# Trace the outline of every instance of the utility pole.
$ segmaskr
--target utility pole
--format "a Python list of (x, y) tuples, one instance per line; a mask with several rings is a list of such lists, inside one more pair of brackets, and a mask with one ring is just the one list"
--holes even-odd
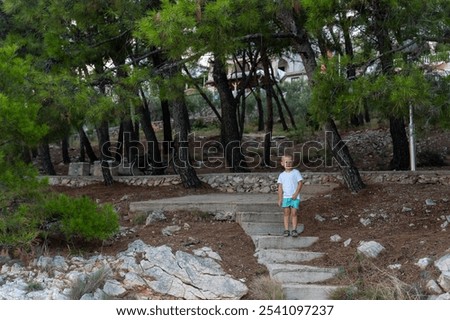
[(409, 136), (410, 156), (410, 163), (411, 171), (416, 171), (416, 156), (415, 139), (414, 126), (413, 111), (413, 107), (411, 103), (409, 106)]

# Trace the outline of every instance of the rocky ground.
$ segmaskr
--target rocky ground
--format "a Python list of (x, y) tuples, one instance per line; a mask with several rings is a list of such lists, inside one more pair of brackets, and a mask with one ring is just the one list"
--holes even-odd
[[(424, 292), (425, 282), (438, 275), (432, 266), (422, 271), (416, 264), (419, 259), (427, 257), (435, 260), (450, 251), (449, 225), (450, 217), (450, 187), (438, 185), (373, 184), (356, 194), (352, 194), (343, 186), (330, 193), (302, 202), (300, 220), (305, 226), (304, 235), (319, 237), (319, 241), (310, 249), (326, 253), (325, 257), (311, 263), (322, 266), (343, 266), (343, 273), (331, 283), (367, 287), (402, 283), (415, 288), (417, 292)], [(101, 203), (109, 202), (115, 205), (121, 217), (121, 224), (125, 227), (136, 227), (136, 232), (103, 246), (70, 248), (86, 254), (97, 252), (113, 254), (123, 250), (135, 239), (140, 239), (151, 245), (167, 244), (175, 250), (191, 251), (195, 248), (209, 246), (221, 255), (224, 270), (238, 279), (244, 279), (250, 285), (254, 279), (267, 273), (264, 267), (257, 263), (254, 253), (254, 246), (251, 240), (236, 223), (214, 221), (207, 215), (197, 212), (165, 212), (169, 219), (151, 226), (143, 226), (139, 224), (141, 218), (130, 215), (127, 205), (132, 201), (174, 197), (190, 194), (215, 192), (207, 187), (196, 190), (187, 190), (180, 186), (150, 188), (128, 186), (116, 183), (112, 186), (94, 185), (77, 189), (54, 187), (53, 190), (77, 196), (86, 194)], [(344, 132), (342, 137), (348, 140), (350, 149), (360, 170), (387, 170), (391, 147), (389, 136), (385, 129)], [(440, 131), (418, 140), (418, 152), (432, 151), (440, 155), (443, 162), (439, 167), (429, 163), (423, 163), (422, 170), (449, 170), (450, 133)], [(355, 251), (360, 241), (378, 241), (386, 248), (377, 259), (362, 259)], [(186, 227), (171, 236), (162, 236), (161, 229), (174, 221)], [(48, 251), (52, 254), (71, 254), (67, 247), (49, 243)], [(329, 237), (339, 235), (341, 241), (333, 242)], [(64, 173), (64, 165), (58, 165), (57, 169)], [(343, 245), (346, 240), (351, 242), (348, 246)], [(309, 168), (300, 168), (303, 172)]]

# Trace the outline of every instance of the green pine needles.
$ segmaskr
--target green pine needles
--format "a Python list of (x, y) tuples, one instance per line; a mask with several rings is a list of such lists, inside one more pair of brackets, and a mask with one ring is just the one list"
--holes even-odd
[(115, 234), (119, 228), (118, 218), (114, 209), (111, 204), (99, 205), (86, 196), (75, 198), (70, 197), (63, 194), (60, 194), (44, 202), (43, 211), (46, 220), (58, 221), (56, 231), (62, 233), (67, 240), (78, 238), (89, 241), (96, 240), (106, 240)]
[(112, 205), (108, 204), (101, 205), (86, 196), (73, 198), (63, 194), (46, 193), (48, 186), (47, 181), (37, 178), (37, 171), (26, 165), (13, 167), (5, 165), (0, 162), (0, 167), (4, 169), (0, 174), (0, 248), (19, 248), (28, 249), (41, 240), (56, 238), (63, 239), (68, 242), (79, 241), (89, 242), (96, 241), (102, 241), (110, 238), (119, 230), (119, 218)]

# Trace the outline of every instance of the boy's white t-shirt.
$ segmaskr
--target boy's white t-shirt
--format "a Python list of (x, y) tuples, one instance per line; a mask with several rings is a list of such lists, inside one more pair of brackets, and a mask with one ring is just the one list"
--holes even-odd
[[(298, 183), (303, 180), (302, 176), (299, 170), (295, 169), (293, 169), (289, 172), (284, 171), (280, 174), (277, 181), (278, 184), (282, 184), (283, 196), (283, 198), (292, 198), (292, 196), (295, 192), (297, 189)], [(297, 199), (300, 199), (300, 196), (298, 196)]]

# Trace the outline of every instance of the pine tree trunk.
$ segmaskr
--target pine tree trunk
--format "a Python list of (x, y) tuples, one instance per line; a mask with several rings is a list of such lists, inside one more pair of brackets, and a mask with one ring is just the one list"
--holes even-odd
[[(348, 149), (343, 142), (338, 132), (333, 119), (329, 118), (325, 125), (325, 130), (330, 132), (333, 134), (327, 134), (327, 143), (339, 164), (345, 183), (352, 192), (356, 192), (364, 188), (364, 183), (363, 183), (358, 170), (354, 165), (354, 164)], [(301, 56), (310, 85), (314, 85), (313, 79), (314, 73), (317, 69), (317, 64), (314, 51), (304, 26), (298, 24), (299, 19), (294, 19), (293, 14), (296, 14), (291, 10), (285, 10), (278, 14), (284, 28), (295, 35), (293, 46)]]
[[(172, 145), (173, 141), (172, 133), (171, 118), (169, 105), (169, 101), (160, 95), (161, 107), (162, 112), (163, 130), (163, 142), (162, 144), (163, 154), (169, 155), (172, 149)], [(161, 53), (156, 54), (152, 55), (153, 62), (155, 66), (160, 66), (167, 62), (167, 58)], [(165, 75), (170, 77), (170, 74)]]
[(143, 93), (142, 92), (141, 96), (143, 103), (141, 107), (137, 110), (141, 116), (140, 118), (141, 124), (145, 137), (147, 141), (147, 149), (152, 166), (153, 166), (152, 175), (160, 175), (164, 174), (165, 169), (166, 165), (163, 163), (158, 141), (154, 130), (151, 121), (151, 115), (148, 107), (148, 103)]
[(280, 87), (279, 87), (278, 83), (275, 83), (275, 85), (277, 89), (278, 95), (285, 109), (288, 114), (291, 124), (294, 129), (297, 129), (294, 117), (283, 95), (283, 93)]
[(393, 157), (390, 163), (390, 170), (408, 170), (410, 165), (410, 156), (408, 140), (406, 132), (404, 120), (403, 118), (391, 117), (390, 120), (390, 133), (392, 138), (393, 148)]
[[(121, 162), (125, 156), (124, 140), (124, 136), (123, 132), (124, 132), (123, 122), (121, 122), (119, 128), (119, 130), (117, 142), (115, 150), (115, 161), (117, 162)], [(131, 161), (131, 159), (127, 159), (130, 161)]]
[(135, 132), (133, 124), (131, 120), (132, 119), (126, 119), (122, 121), (123, 131), (123, 147), (124, 145), (123, 153), (124, 157), (126, 157), (129, 162), (133, 161), (138, 155), (138, 153), (136, 149), (137, 147), (137, 137), (135, 136)]
[(330, 117), (325, 124), (326, 135), (326, 139), (327, 145), (330, 149), (333, 155), (334, 159), (336, 159), (341, 170), (341, 173), (346, 184), (349, 189), (353, 192), (357, 192), (363, 189), (365, 186), (361, 178), (358, 170), (355, 166), (353, 160), (347, 147), (343, 141), (337, 130), (335, 123)]
[[(99, 160), (94, 151), (88, 137), (87, 136), (83, 128), (80, 128), (79, 130), (80, 142), (80, 146), (81, 144), (84, 148), (89, 158), (91, 163), (92, 163)], [(83, 159), (84, 161), (84, 156)]]
[(38, 151), (40, 158), (41, 156), (42, 163), (42, 167), (44, 171), (47, 175), (57, 175), (52, 162), (51, 159), (50, 149), (49, 146), (47, 142), (44, 142), (39, 146)]
[(261, 98), (260, 95), (260, 90), (258, 86), (256, 93), (254, 90), (253, 92), (256, 102), (257, 109), (258, 113), (258, 131), (263, 131), (264, 129), (264, 111)]
[(22, 160), (27, 164), (31, 164), (33, 160), (32, 158), (33, 158), (32, 152), (29, 147), (24, 147), (22, 151)]
[(65, 164), (69, 164), (71, 161), (69, 153), (69, 140), (67, 136), (63, 138), (61, 142), (62, 155), (63, 163)]
[[(380, 61), (383, 74), (391, 76), (395, 74), (394, 65), (394, 53), (392, 39), (388, 30), (384, 27), (385, 19), (390, 13), (386, 9), (381, 3), (374, 2), (373, 10), (374, 22), (373, 28), (375, 33), (377, 49), (380, 54)], [(390, 162), (390, 169), (395, 170), (407, 170), (409, 167), (409, 146), (403, 118), (398, 117), (395, 115), (390, 115), (390, 130), (393, 146), (393, 157)]]
[(232, 172), (246, 172), (248, 171), (242, 151), (239, 134), (237, 114), (237, 105), (229, 86), (227, 76), (224, 70), (223, 64), (217, 56), (214, 61), (213, 77), (220, 97), (222, 114), (221, 131), (221, 139), (227, 165)]
[(97, 129), (98, 141), (99, 139), (100, 154), (102, 173), (104, 181), (104, 184), (108, 186), (113, 184), (114, 180), (111, 173), (108, 160), (114, 160), (114, 157), (112, 157), (110, 150), (109, 127), (107, 122), (103, 122)]
[(80, 141), (79, 157), (78, 160), (80, 162), (85, 162), (85, 148), (81, 140)]
[(289, 130), (289, 126), (288, 128), (284, 115), (283, 110), (281, 103), (276, 94), (273, 90), (273, 89), (271, 86), (272, 96), (276, 103), (278, 112), (282, 126), (284, 131), (288, 131)]
[(266, 99), (267, 115), (265, 127), (264, 151), (263, 160), (263, 165), (269, 167), (273, 167), (274, 165), (271, 160), (272, 132), (273, 134), (273, 89), (272, 91), (268, 56), (264, 46), (262, 46), (261, 51), (261, 60), (263, 65), (264, 75), (263, 79), (266, 92)]
[(239, 140), (242, 141), (242, 136), (243, 138), (245, 124), (246, 112), (246, 98), (244, 94), (240, 100), (240, 104), (239, 123)]
[(177, 132), (176, 138), (174, 142), (174, 156), (173, 158), (175, 170), (180, 176), (182, 182), (185, 188), (197, 188), (203, 185), (200, 179), (199, 179), (195, 170), (190, 163), (188, 137), (188, 124), (184, 114), (187, 109), (185, 102), (180, 99), (173, 101), (173, 112), (175, 129)]
[(163, 123), (163, 153), (165, 154), (169, 154), (172, 149), (173, 140), (172, 133), (171, 117), (170, 112), (169, 103), (167, 100), (163, 99), (161, 102), (162, 115)]

